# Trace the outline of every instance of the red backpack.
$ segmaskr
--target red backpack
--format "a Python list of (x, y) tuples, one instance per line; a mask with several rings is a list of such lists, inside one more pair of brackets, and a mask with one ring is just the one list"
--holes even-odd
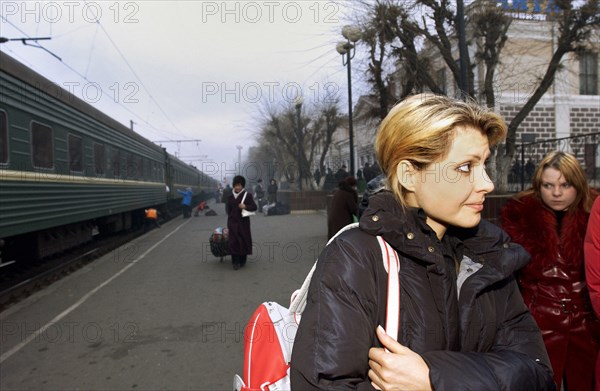
[[(317, 260), (299, 290), (295, 291), (292, 295), (290, 308), (288, 309), (274, 302), (264, 302), (256, 310), (250, 319), (244, 331), (244, 363), (243, 380), (239, 375), (235, 375), (233, 383), (235, 391), (282, 391), (291, 389), (289, 373), (292, 349), (301, 315), (305, 307), (309, 285), (316, 266)], [(384, 266), (388, 274), (388, 284), (386, 318), (386, 333), (397, 340), (399, 328), (400, 304), (399, 258), (395, 250), (381, 237), (377, 236), (381, 249)], [(358, 227), (358, 223), (353, 223), (341, 229), (327, 244), (331, 243), (341, 232)]]

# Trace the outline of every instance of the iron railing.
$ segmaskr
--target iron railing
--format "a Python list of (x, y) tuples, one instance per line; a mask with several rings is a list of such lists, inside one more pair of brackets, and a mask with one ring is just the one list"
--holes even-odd
[(520, 144), (517, 148), (517, 152), (514, 157), (508, 177), (509, 191), (521, 191), (529, 187), (531, 183), (531, 179), (535, 169), (543, 157), (548, 153), (554, 151), (568, 152), (574, 154), (581, 164), (585, 171), (590, 186), (600, 189), (600, 150), (599, 146), (600, 136), (600, 132), (592, 133), (563, 138), (549, 139), (536, 142), (526, 143)]

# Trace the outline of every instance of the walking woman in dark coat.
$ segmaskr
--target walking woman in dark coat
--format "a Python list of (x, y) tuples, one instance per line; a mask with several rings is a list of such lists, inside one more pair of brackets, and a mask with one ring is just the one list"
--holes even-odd
[(358, 216), (358, 205), (357, 182), (355, 178), (351, 176), (349, 176), (339, 182), (337, 191), (334, 193), (330, 208), (328, 215), (328, 239), (335, 235), (340, 229), (354, 221), (353, 216)]
[(247, 255), (252, 254), (252, 241), (250, 221), (250, 217), (242, 217), (242, 210), (257, 211), (257, 206), (254, 201), (251, 193), (245, 190), (245, 178), (242, 176), (235, 176), (233, 180), (233, 190), (226, 202), (226, 212), (228, 216), (229, 242), (229, 252), (232, 258), (233, 270), (237, 270), (241, 267), (245, 266), (247, 259)]
[(271, 179), (269, 185), (267, 189), (268, 196), (268, 200), (269, 204), (272, 204), (277, 203), (277, 197), (278, 187), (277, 182), (275, 179)]

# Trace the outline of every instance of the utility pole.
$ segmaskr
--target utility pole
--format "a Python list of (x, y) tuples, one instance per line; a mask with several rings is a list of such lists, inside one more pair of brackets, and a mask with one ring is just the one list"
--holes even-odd
[[(196, 140), (170, 140), (152, 141), (157, 144), (170, 143), (177, 143), (177, 155), (178, 159), (180, 155), (180, 151), (181, 143), (187, 143), (192, 142), (197, 144), (203, 140), (198, 139)], [(133, 124), (132, 127), (133, 129)]]

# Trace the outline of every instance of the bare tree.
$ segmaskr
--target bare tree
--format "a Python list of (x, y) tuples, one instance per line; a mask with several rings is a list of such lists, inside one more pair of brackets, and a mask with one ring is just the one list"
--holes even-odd
[(314, 132), (315, 136), (311, 143), (311, 162), (313, 159), (313, 155), (318, 149), (319, 144), (321, 145), (318, 167), (321, 174), (321, 178), (320, 182), (315, 184), (318, 189), (322, 188), (326, 172), (325, 162), (332, 143), (333, 134), (334, 134), (341, 124), (342, 120), (339, 110), (339, 97), (330, 96), (330, 98), (324, 100), (320, 108), (320, 112), (315, 125), (316, 132)]
[[(384, 4), (388, 9), (387, 15), (399, 18), (389, 22), (395, 30), (396, 39), (386, 35), (385, 42), (390, 47), (397, 46), (390, 56), (400, 62), (407, 76), (412, 76), (415, 83), (409, 82), (404, 84), (405, 91), (420, 92), (419, 87), (425, 86), (433, 92), (439, 92), (433, 72), (427, 62), (441, 57), (458, 85), (460, 68), (456, 59), (457, 49), (456, 16), (452, 8), (454, 3), (449, 0), (416, 0), (412, 11), (393, 13), (388, 10), (397, 7), (401, 7), (401, 3), (381, 0), (372, 5), (373, 15), (381, 15), (380, 7)], [(506, 192), (510, 164), (514, 156), (516, 148), (516, 134), (519, 126), (534, 108), (551, 86), (565, 56), (569, 52), (578, 52), (588, 45), (591, 32), (600, 27), (600, 9), (599, 0), (554, 0), (555, 10), (546, 17), (557, 25), (558, 35), (556, 44), (542, 76), (534, 82), (533, 92), (520, 107), (517, 113), (509, 122), (506, 142), (497, 148), (495, 167), (497, 171), (491, 173), (497, 182), (497, 191)], [(482, 97), (488, 107), (496, 108), (497, 102), (494, 82), (498, 66), (502, 61), (502, 50), (506, 44), (512, 23), (511, 15), (497, 4), (488, 0), (475, 0), (470, 7), (469, 16), (466, 20), (469, 43), (475, 47), (475, 59), (480, 62), (486, 73), (480, 91), (474, 82), (474, 64), (471, 58), (466, 58), (468, 81), (467, 95), (473, 98)], [(411, 47), (420, 38), (424, 39), (423, 47)], [(423, 12), (415, 12), (420, 6)]]
[[(420, 52), (420, 42), (423, 41), (424, 29), (419, 25), (419, 21), (412, 17), (414, 10), (405, 0), (377, 0), (373, 2), (362, 2), (364, 10), (358, 18), (358, 22), (361, 27), (362, 33), (360, 44), (367, 52), (367, 81), (371, 86), (372, 93), (380, 103), (371, 116), (383, 119), (394, 103), (417, 91), (421, 91), (426, 88), (436, 93), (443, 93), (443, 89), (435, 79), (431, 70), (430, 58)], [(401, 62), (400, 74), (392, 75), (395, 70), (390, 66)]]
[(265, 105), (261, 111), (261, 123), (259, 132), (259, 140), (270, 144), (269, 148), (261, 145), (259, 151), (267, 150), (276, 160), (275, 164), (279, 166), (279, 173), (290, 182), (294, 182), (298, 180), (297, 174), (301, 174), (303, 189), (309, 187), (313, 189), (319, 188), (320, 184), (314, 182), (311, 167), (318, 154), (319, 168), (322, 173), (325, 169), (324, 163), (330, 148), (333, 134), (338, 128), (341, 122), (341, 117), (339, 113), (339, 97), (335, 95), (327, 95), (322, 101), (315, 103), (303, 104), (301, 109), (290, 102), (282, 104), (278, 109), (273, 105)]
[(555, 0), (557, 11), (552, 17), (558, 24), (559, 34), (556, 47), (548, 64), (545, 72), (531, 96), (525, 103), (508, 125), (508, 134), (506, 144), (499, 149), (497, 166), (498, 170), (499, 188), (506, 189), (506, 184), (511, 162), (514, 156), (516, 148), (516, 134), (519, 126), (547, 91), (554, 82), (555, 76), (565, 55), (570, 52), (578, 52), (586, 48), (586, 44), (591, 33), (594, 28), (600, 28), (600, 2), (596, 0), (588, 0), (581, 4), (579, 8), (574, 7), (574, 2), (570, 0)]

